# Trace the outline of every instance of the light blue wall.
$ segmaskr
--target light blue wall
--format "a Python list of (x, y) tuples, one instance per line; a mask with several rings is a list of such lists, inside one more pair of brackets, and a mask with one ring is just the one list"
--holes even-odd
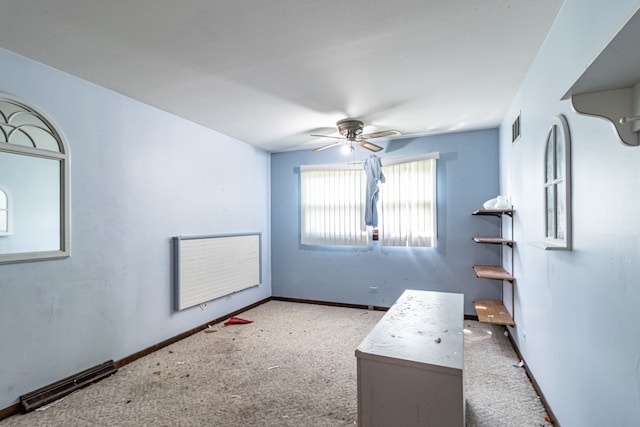
[[(337, 163), (366, 158), (371, 153), (362, 149), (356, 150), (354, 158), (344, 156), (338, 148), (315, 153), (309, 150), (272, 154), (271, 176), (272, 188), (272, 283), (274, 296), (356, 304), (390, 306), (406, 288), (465, 293), (465, 313), (475, 314), (472, 301), (477, 298), (495, 298), (499, 296), (500, 282), (476, 279), (472, 269), (473, 263), (496, 263), (499, 256), (497, 248), (477, 244), (470, 239), (474, 235), (491, 235), (498, 232), (496, 219), (473, 217), (471, 212), (481, 207), (483, 202), (498, 195), (498, 132), (495, 129), (433, 136), (379, 143), (389, 147), (379, 157), (401, 157), (437, 151), (441, 153), (437, 164), (438, 196), (438, 248), (408, 248), (380, 247), (375, 242), (373, 248), (341, 247), (307, 247), (299, 245), (299, 166), (303, 164)], [(377, 295), (369, 292), (371, 285), (379, 287)]]
[[(50, 116), (65, 135), (70, 149), (71, 178), (71, 258), (59, 260), (0, 265), (0, 409), (16, 403), (18, 396), (109, 359), (117, 360), (271, 295), (270, 277), (269, 188), (270, 157), (268, 153), (7, 51), (0, 49), (0, 90), (18, 97)], [(203, 310), (197, 307), (180, 312), (172, 311), (172, 294), (170, 237), (178, 235), (224, 234), (262, 232), (262, 285), (211, 303)]]
[[(640, 199), (640, 148), (623, 146), (610, 124), (604, 120), (574, 113), (569, 101), (560, 101), (563, 95), (638, 7), (638, 0), (565, 0), (565, 4), (534, 63), (500, 130), (501, 178), (502, 193), (511, 194), (516, 212), (516, 327), (513, 332), (522, 353), (562, 426), (636, 426), (640, 424), (640, 329), (637, 324), (640, 301)], [(561, 113), (567, 117), (572, 138), (573, 218), (573, 251), (545, 251), (529, 246), (528, 242), (541, 240), (544, 232), (544, 203), (542, 183), (544, 179), (544, 144), (551, 117)], [(513, 147), (510, 141), (511, 123), (520, 111), (522, 116), (522, 138)], [(638, 58), (640, 41), (627, 52)]]

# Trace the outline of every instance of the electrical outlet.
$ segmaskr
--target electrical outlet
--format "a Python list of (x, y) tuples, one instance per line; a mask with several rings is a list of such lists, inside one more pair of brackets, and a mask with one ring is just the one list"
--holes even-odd
[(378, 293), (378, 287), (376, 286), (370, 286), (369, 289), (369, 293)]

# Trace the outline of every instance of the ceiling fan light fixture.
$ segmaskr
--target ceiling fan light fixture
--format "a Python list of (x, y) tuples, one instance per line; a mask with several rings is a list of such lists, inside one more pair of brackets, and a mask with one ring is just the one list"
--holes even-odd
[(343, 154), (347, 155), (351, 153), (355, 150), (355, 146), (354, 148), (353, 143), (347, 143), (342, 146), (342, 150)]
[(336, 123), (339, 132), (344, 139), (338, 137), (326, 135), (311, 135), (315, 137), (321, 137), (337, 139), (341, 140), (316, 149), (313, 151), (320, 151), (343, 144), (343, 152), (347, 154), (355, 150), (355, 145), (359, 146), (374, 152), (380, 151), (384, 148), (368, 141), (369, 138), (377, 138), (400, 135), (401, 133), (396, 130), (388, 130), (375, 132), (363, 135), (363, 131), (364, 125), (362, 121), (350, 118), (340, 120)]

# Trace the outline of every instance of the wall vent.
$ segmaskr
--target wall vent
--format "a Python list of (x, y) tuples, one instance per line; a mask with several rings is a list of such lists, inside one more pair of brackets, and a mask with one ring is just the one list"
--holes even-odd
[(521, 122), (521, 115), (519, 114), (517, 118), (515, 120), (512, 125), (512, 143), (515, 143), (519, 138), (521, 134), (521, 130), (520, 126)]
[(511, 126), (511, 142), (514, 143), (520, 138), (520, 115), (519, 113), (515, 120)]
[(117, 372), (117, 369), (112, 359), (94, 367), (81, 372), (49, 385), (20, 396), (20, 403), (22, 412), (29, 412), (47, 404), (55, 401), (81, 388), (85, 387)]

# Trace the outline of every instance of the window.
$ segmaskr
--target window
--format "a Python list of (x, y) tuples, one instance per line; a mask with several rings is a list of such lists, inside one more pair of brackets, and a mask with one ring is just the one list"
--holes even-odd
[(382, 170), (387, 182), (380, 186), (380, 242), (386, 246), (413, 246), (436, 247), (435, 229), (436, 219), (435, 199), (436, 189), (436, 162), (434, 158), (412, 161), (383, 165)]
[(545, 222), (546, 226), (545, 243), (548, 249), (570, 249), (571, 228), (570, 223), (571, 216), (570, 179), (570, 136), (566, 119), (561, 115), (553, 119), (547, 135), (545, 157)]
[(69, 254), (68, 152), (62, 135), (45, 115), (12, 96), (0, 93), (0, 186), (3, 190), (0, 196), (0, 234), (5, 235), (0, 241), (0, 263), (67, 257)]
[(337, 169), (331, 166), (309, 167), (302, 166), (301, 171), (301, 243), (311, 245), (369, 245), (369, 236), (364, 222), (366, 177), (361, 167), (349, 169)]
[[(370, 245), (372, 241), (371, 228), (366, 226), (364, 220), (366, 205), (366, 176), (361, 164), (344, 164), (342, 165), (319, 165), (301, 166), (301, 243), (313, 245), (352, 245), (359, 246)], [(428, 155), (398, 159), (382, 159), (382, 171), (385, 176), (385, 183), (379, 184), (378, 216), (379, 234), (379, 244), (387, 246), (405, 246), (434, 247), (436, 243), (436, 208), (435, 197), (437, 152)]]

